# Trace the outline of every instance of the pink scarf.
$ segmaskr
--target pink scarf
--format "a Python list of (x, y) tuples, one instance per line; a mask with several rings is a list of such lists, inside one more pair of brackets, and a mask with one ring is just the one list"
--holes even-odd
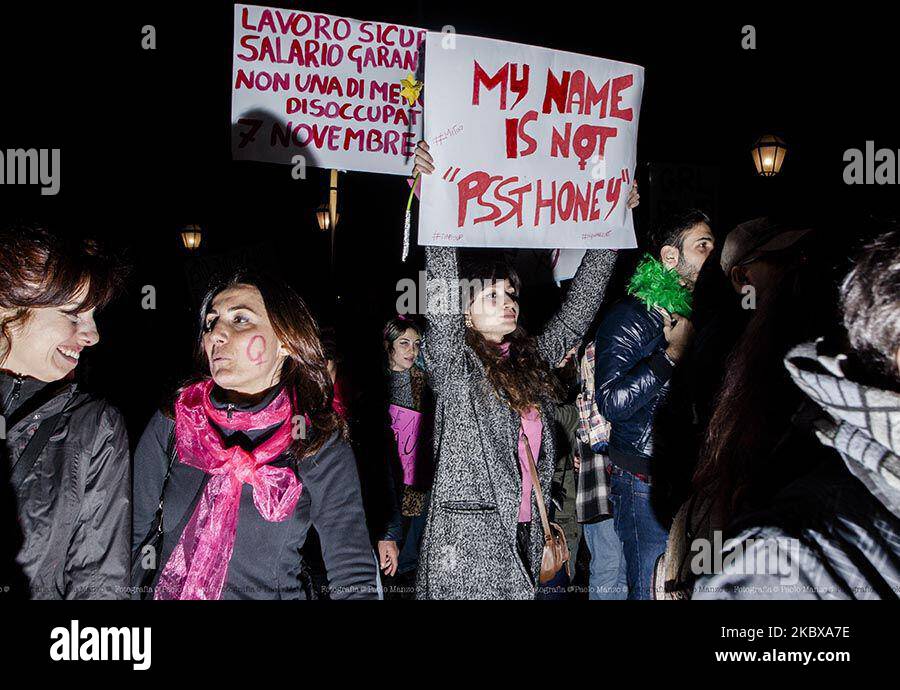
[[(280, 522), (292, 515), (303, 487), (290, 468), (267, 466), (291, 444), (291, 403), (284, 390), (263, 410), (256, 412), (233, 411), (230, 420), (225, 410), (216, 409), (209, 400), (214, 381), (208, 380), (193, 385), (184, 390), (176, 402), (176, 435), (178, 456), (181, 463), (200, 469), (211, 476), (195, 509), (161, 575), (155, 591), (155, 599), (220, 599), (234, 545), (243, 483), (252, 485), (254, 504), (262, 517), (269, 522)], [(249, 453), (238, 447), (224, 448), (222, 438), (211, 422), (222, 428), (239, 431), (269, 428), (281, 423), (273, 435)]]

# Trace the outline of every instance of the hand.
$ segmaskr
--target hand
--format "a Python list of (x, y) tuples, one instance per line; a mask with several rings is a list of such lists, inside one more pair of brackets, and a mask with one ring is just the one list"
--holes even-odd
[(576, 472), (580, 472), (581, 466), (581, 459), (579, 455), (575, 454), (574, 456), (573, 454), (573, 462), (574, 468)]
[(630, 189), (627, 201), (627, 208), (632, 209), (636, 208), (640, 202), (640, 196), (638, 190), (638, 184), (636, 180)]
[(556, 368), (563, 368), (568, 365), (573, 356), (575, 356), (578, 350), (578, 345), (571, 348), (565, 355), (562, 360), (558, 363)]
[(663, 317), (664, 323), (664, 335), (668, 344), (666, 349), (666, 353), (673, 361), (678, 362), (683, 356), (693, 337), (694, 331), (693, 325), (689, 319), (679, 314), (672, 315), (663, 308), (657, 307), (657, 309)]
[(415, 155), (415, 164), (413, 169), (413, 173), (431, 174), (434, 170), (433, 159), (429, 152), (429, 146), (424, 140), (417, 143)]
[(396, 541), (378, 541), (377, 546), (380, 566), (385, 575), (392, 576), (396, 573), (398, 566), (399, 550)]

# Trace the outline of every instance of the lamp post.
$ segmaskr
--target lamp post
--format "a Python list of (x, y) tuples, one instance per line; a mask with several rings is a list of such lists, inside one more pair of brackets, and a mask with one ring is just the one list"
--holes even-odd
[(340, 215), (337, 210), (338, 173), (338, 169), (331, 169), (329, 185), (328, 202), (321, 205), (316, 212), (316, 217), (319, 229), (324, 232), (330, 231), (331, 235), (331, 260), (332, 268), (334, 267), (335, 249), (335, 237), (336, 227), (340, 219)]
[[(332, 228), (331, 216), (328, 204), (323, 203), (316, 211), (316, 218), (319, 229), (324, 232), (330, 231)], [(339, 219), (339, 214), (335, 213), (335, 224)]]
[(194, 251), (199, 248), (202, 240), (202, 231), (199, 225), (188, 225), (183, 228), (180, 234), (184, 247), (189, 251)]
[(329, 197), (329, 213), (332, 230), (336, 227), (338, 219), (337, 206), (337, 195), (338, 173), (337, 169), (331, 169), (330, 172)]
[(757, 140), (751, 152), (758, 176), (772, 177), (779, 174), (787, 152), (786, 142), (774, 135), (768, 133)]

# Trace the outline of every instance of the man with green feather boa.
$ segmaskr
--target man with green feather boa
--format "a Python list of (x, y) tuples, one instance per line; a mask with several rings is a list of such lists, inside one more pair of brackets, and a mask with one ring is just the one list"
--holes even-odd
[(638, 266), (628, 285), (628, 296), (611, 307), (598, 329), (595, 344), (595, 393), (599, 411), (612, 425), (609, 443), (610, 499), (613, 509), (614, 528), (625, 553), (628, 592), (631, 599), (652, 599), (651, 583), (654, 564), (666, 547), (667, 529), (654, 507), (654, 465), (666, 460), (653, 454), (655, 417), (667, 395), (673, 370), (684, 357), (694, 333), (690, 320), (692, 291), (701, 267), (714, 248), (714, 240), (706, 214), (692, 210), (672, 217), (660, 226), (651, 239), (652, 254), (647, 254)]

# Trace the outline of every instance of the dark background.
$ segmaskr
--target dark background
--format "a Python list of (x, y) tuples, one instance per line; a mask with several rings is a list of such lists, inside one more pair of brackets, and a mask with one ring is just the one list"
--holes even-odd
[[(134, 268), (127, 293), (99, 317), (102, 340), (78, 368), (88, 384), (124, 410), (134, 442), (155, 407), (191, 369), (197, 293), (213, 268), (244, 259), (287, 277), (300, 290), (322, 322), (337, 326), (341, 347), (358, 370), (379, 368), (380, 328), (393, 311), (396, 281), (421, 269), (421, 251), (415, 248), (407, 264), (400, 264), (403, 211), (408, 188), (403, 177), (352, 172), (341, 176), (336, 267), (329, 266), (329, 237), (316, 229), (313, 210), (326, 198), (327, 170), (309, 169), (306, 180), (292, 180), (288, 167), (230, 160), (231, 2), (177, 3), (33, 3), (5, 10), (0, 27), (3, 98), (0, 113), (0, 148), (61, 148), (61, 192), (56, 196), (41, 196), (38, 186), (0, 186), (0, 223), (40, 222), (60, 233), (104, 238), (127, 255)], [(642, 202), (637, 215), (638, 235), (676, 202), (701, 206), (711, 212), (719, 239), (738, 222), (765, 213), (787, 213), (817, 227), (828, 270), (837, 278), (845, 271), (852, 248), (873, 229), (873, 221), (898, 217), (896, 187), (843, 184), (843, 152), (874, 139), (876, 147), (898, 150), (894, 24), (857, 2), (850, 16), (825, 9), (789, 16), (785, 3), (734, 10), (696, 5), (676, 11), (648, 4), (465, 2), (272, 2), (266, 4), (439, 30), (449, 24), (457, 31), (638, 63), (646, 68), (638, 157)], [(749, 151), (758, 136), (771, 132), (785, 139), (790, 149), (780, 177), (756, 177)], [(525, 292), (525, 317), (535, 326), (559, 296), (556, 286), (544, 284)], [(204, 229), (202, 249), (191, 255), (182, 247), (178, 231), (186, 223), (199, 223)], [(157, 50), (141, 49), (141, 26), (157, 28)], [(742, 25), (756, 26), (757, 50), (741, 49)], [(141, 309), (142, 286), (156, 288), (157, 309)]]

